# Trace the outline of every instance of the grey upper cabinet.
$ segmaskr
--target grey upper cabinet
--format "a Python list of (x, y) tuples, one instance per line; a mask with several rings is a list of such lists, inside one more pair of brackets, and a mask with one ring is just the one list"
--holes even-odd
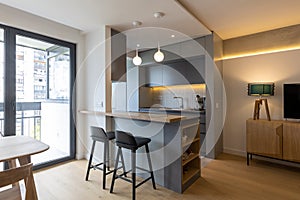
[(111, 80), (114, 81), (120, 81), (125, 82), (126, 80), (126, 36), (123, 34), (118, 32), (118, 31), (111, 29), (111, 76)]
[[(145, 52), (140, 52), (139, 56), (142, 58), (142, 64), (139, 66), (154, 66), (161, 63), (157, 63), (154, 59), (154, 55), (157, 50), (158, 49), (150, 49), (152, 50), (143, 51)], [(172, 50), (174, 49), (168, 48), (163, 47), (161, 50), (164, 54), (164, 61), (162, 63), (163, 63), (174, 60), (182, 58), (180, 56), (175, 53), (177, 52)]]
[(157, 63), (155, 62), (153, 57), (155, 52), (156, 52), (155, 49), (151, 49), (151, 50), (144, 51), (139, 53), (139, 55), (142, 59), (142, 64), (139, 66), (147, 66), (154, 65)]
[(159, 63), (155, 62), (153, 56), (157, 49), (153, 49), (145, 51), (140, 53), (143, 61), (141, 67), (145, 67), (145, 78), (146, 84), (142, 85), (149, 86), (161, 86), (193, 84), (198, 84), (205, 83), (205, 69), (206, 49), (208, 48), (210, 54), (212, 44), (210, 45), (211, 36), (204, 36), (206, 37), (201, 37), (191, 40), (189, 40), (174, 44), (161, 47), (161, 51), (165, 54), (165, 58), (163, 62)]
[(202, 37), (192, 40), (185, 41), (180, 43), (180, 55), (182, 58), (197, 57), (195, 56), (205, 55), (205, 37)]
[(175, 61), (177, 62), (172, 62), (163, 66), (163, 85), (178, 85), (193, 84), (197, 84), (204, 83), (204, 76), (205, 60), (204, 56), (200, 56), (200, 57), (191, 58), (187, 59), (182, 59)]
[(146, 86), (163, 86), (178, 85), (193, 84), (197, 84), (204, 83), (205, 61), (205, 56), (199, 56), (197, 57), (185, 59), (181, 59), (174, 61), (167, 62), (163, 65), (164, 64), (159, 64), (151, 66), (144, 67), (145, 75), (144, 73), (145, 78)]
[(145, 67), (145, 86), (163, 86), (163, 67), (162, 65), (158, 65), (156, 66), (151, 66)]
[(179, 62), (168, 65), (163, 65), (163, 84), (164, 86), (177, 85), (182, 85), (189, 84), (188, 80), (186, 78), (182, 73), (184, 70), (183, 68), (185, 67), (183, 62)]

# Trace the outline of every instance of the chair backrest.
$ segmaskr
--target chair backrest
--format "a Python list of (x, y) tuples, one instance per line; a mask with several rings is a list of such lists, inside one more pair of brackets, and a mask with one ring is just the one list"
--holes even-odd
[(16, 168), (10, 169), (0, 172), (0, 187), (2, 187), (7, 186), (12, 184), (12, 188), (0, 192), (0, 199), (8, 199), (6, 200), (13, 199), (21, 199), (19, 188), (20, 187), (15, 188), (16, 186), (15, 182), (16, 183), (22, 180), (24, 180), (26, 189), (25, 200), (37, 200), (37, 196), (33, 177), (32, 168), (32, 163), (29, 163), (29, 164), (22, 166)]
[(136, 141), (134, 137), (131, 133), (120, 131), (116, 131), (116, 144), (119, 146), (126, 148), (132, 149), (136, 149), (137, 145)]
[(108, 137), (106, 133), (103, 128), (99, 127), (91, 126), (90, 128), (91, 132), (91, 136), (93, 140), (101, 140), (101, 141), (109, 139), (108, 138)]

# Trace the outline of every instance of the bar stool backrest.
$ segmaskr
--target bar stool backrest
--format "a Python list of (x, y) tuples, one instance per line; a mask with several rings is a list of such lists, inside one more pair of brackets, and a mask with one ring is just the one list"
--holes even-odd
[(131, 133), (120, 131), (116, 131), (116, 144), (121, 147), (123, 147), (129, 149), (135, 149), (137, 148), (137, 144), (135, 139), (133, 135)]
[(94, 140), (99, 141), (103, 141), (108, 140), (108, 137), (106, 133), (103, 129), (104, 128), (91, 126), (90, 128), (91, 132), (91, 138)]

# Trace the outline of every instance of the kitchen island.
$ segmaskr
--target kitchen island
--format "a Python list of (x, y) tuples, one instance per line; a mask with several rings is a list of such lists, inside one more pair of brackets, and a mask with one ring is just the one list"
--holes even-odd
[[(151, 138), (151, 141), (149, 145), (155, 178), (156, 183), (173, 191), (181, 193), (186, 189), (201, 176), (200, 155), (199, 156), (200, 144), (199, 116), (191, 115), (172, 115), (167, 113), (133, 112), (107, 112), (85, 111), (78, 111), (83, 114), (106, 116), (111, 121), (113, 130), (120, 130), (129, 132), (136, 136), (139, 136)], [(140, 150), (137, 153), (137, 162), (140, 167), (148, 169), (144, 148)], [(125, 160), (129, 161), (129, 152), (124, 151)], [(126, 169), (131, 169), (130, 162), (125, 162)], [(145, 177), (148, 175), (138, 171), (138, 176)]]

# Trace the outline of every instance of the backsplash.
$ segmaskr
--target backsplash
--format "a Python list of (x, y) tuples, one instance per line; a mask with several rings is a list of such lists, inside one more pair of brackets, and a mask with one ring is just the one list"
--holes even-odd
[(201, 97), (206, 97), (206, 91), (205, 84), (194, 84), (192, 85), (185, 85), (173, 86), (157, 87), (153, 87), (152, 90), (152, 100), (153, 106), (156, 106), (172, 108), (180, 108), (181, 105), (180, 98), (174, 99), (174, 97), (182, 97), (183, 99), (183, 108), (186, 109), (192, 109), (197, 108), (198, 104), (196, 101), (196, 97), (197, 93)]

